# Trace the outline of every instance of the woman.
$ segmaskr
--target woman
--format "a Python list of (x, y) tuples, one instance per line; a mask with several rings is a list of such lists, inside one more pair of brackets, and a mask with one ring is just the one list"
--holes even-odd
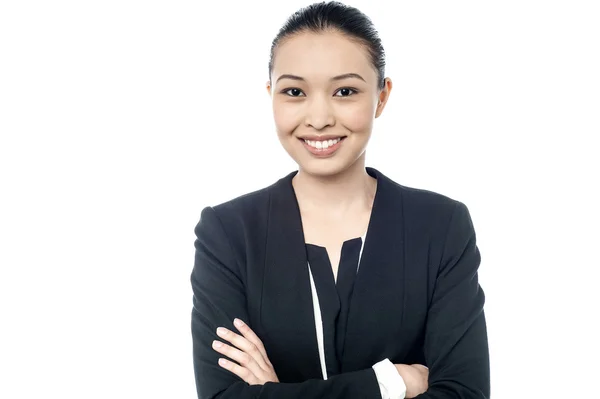
[(191, 278), (194, 297), (192, 325), (195, 374), (199, 398), (346, 398), (488, 398), (490, 389), (488, 349), (483, 294), (477, 278), (480, 257), (469, 212), (464, 204), (437, 193), (398, 185), (379, 171), (365, 166), (365, 152), (375, 118), (381, 116), (393, 85), (384, 75), (384, 50), (370, 20), (357, 9), (337, 3), (319, 3), (303, 9), (292, 15), (273, 42), (267, 88), (272, 97), (276, 131), (283, 147), (298, 164), (298, 169), (266, 188), (203, 210), (196, 230), (195, 263)]

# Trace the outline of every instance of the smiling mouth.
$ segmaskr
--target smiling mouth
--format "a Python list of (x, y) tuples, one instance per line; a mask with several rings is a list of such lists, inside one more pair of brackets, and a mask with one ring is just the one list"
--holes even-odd
[(335, 139), (325, 140), (314, 140), (298, 139), (300, 140), (310, 147), (311, 147), (316, 150), (326, 150), (329, 148), (334, 146), (342, 141), (346, 138), (346, 136), (342, 136)]
[(346, 136), (342, 137), (338, 137), (334, 139), (326, 140), (315, 140), (299, 139), (303, 144), (304, 148), (313, 156), (319, 158), (325, 158), (333, 156), (340, 148), (345, 140)]

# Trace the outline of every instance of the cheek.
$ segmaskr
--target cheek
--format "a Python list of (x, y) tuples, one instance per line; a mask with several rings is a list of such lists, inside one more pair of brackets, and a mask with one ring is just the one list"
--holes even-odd
[(296, 129), (299, 124), (300, 118), (298, 111), (298, 107), (294, 107), (284, 103), (275, 102), (273, 105), (273, 112), (274, 120), (277, 132), (280, 135), (287, 135), (291, 133)]
[(358, 102), (347, 106), (339, 108), (339, 119), (347, 129), (354, 132), (369, 131), (372, 127), (375, 109), (371, 102)]

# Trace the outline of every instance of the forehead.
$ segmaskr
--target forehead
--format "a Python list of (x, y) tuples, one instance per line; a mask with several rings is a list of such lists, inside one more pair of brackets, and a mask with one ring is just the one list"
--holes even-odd
[(358, 73), (368, 81), (376, 79), (376, 73), (373, 68), (366, 47), (337, 32), (314, 33), (310, 32), (297, 34), (284, 40), (278, 47), (274, 55), (272, 76), (275, 81), (280, 74), (292, 74), (301, 76), (308, 80), (312, 78), (317, 79), (321, 77), (328, 78), (347, 73)]

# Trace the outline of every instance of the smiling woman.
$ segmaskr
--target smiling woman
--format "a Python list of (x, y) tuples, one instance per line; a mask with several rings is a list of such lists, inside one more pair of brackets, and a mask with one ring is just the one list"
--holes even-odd
[(192, 331), (196, 384), (199, 398), (286, 398), (403, 399), (488, 398), (490, 389), (488, 345), (484, 312), (484, 295), (477, 278), (480, 256), (469, 212), (465, 204), (435, 192), (400, 185), (364, 163), (375, 119), (382, 115), (393, 85), (386, 76), (383, 46), (370, 20), (357, 9), (334, 1), (305, 7), (290, 17), (273, 42), (266, 89), (271, 97), (277, 135), (284, 149), (299, 167), (270, 186), (204, 210), (195, 230), (195, 262), (191, 280), (193, 290)]

